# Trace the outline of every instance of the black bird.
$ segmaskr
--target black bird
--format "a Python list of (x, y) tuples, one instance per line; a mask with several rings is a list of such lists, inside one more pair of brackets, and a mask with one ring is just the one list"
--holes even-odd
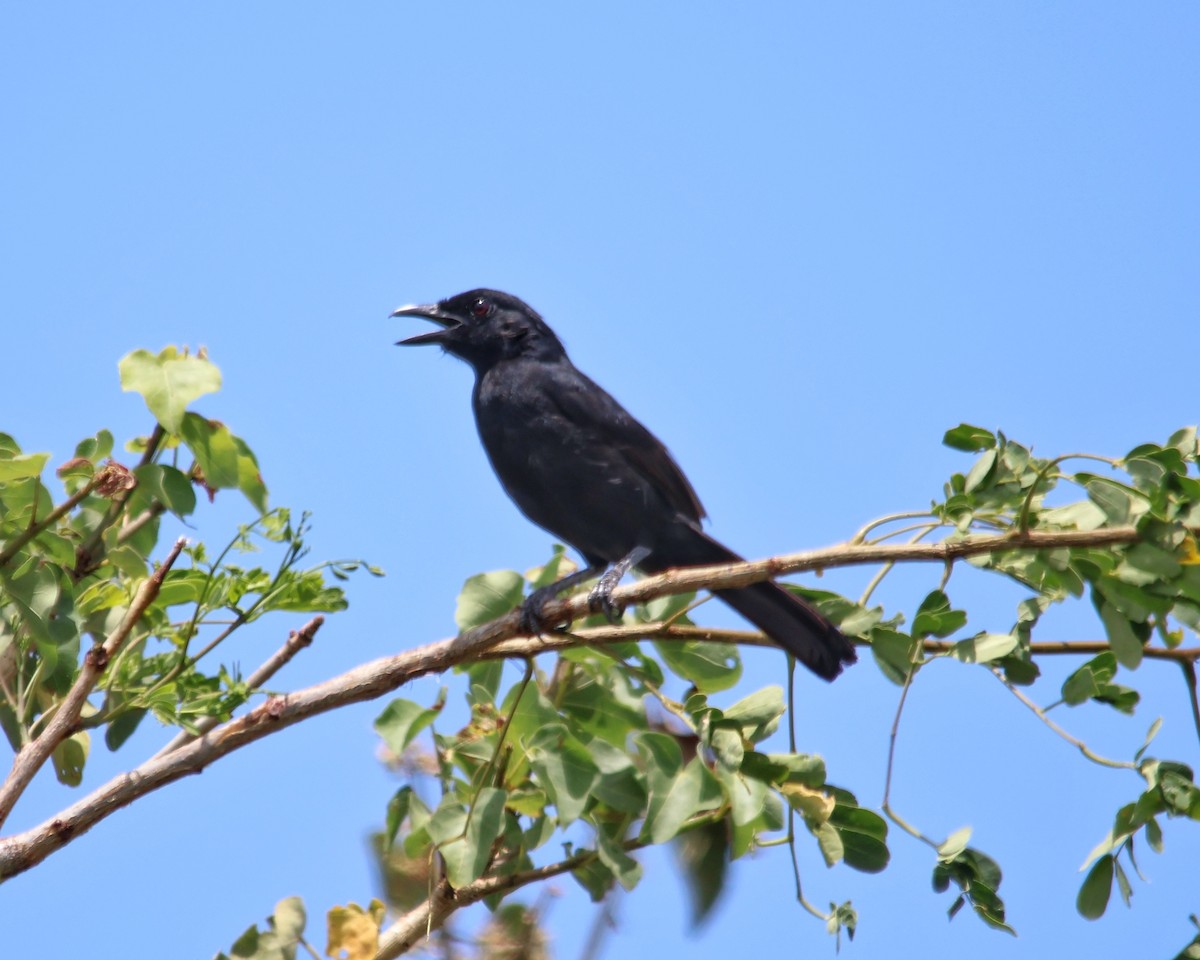
[[(560, 340), (537, 312), (515, 296), (489, 289), (475, 289), (432, 304), (400, 307), (391, 316), (419, 316), (439, 324), (441, 329), (399, 341), (401, 345), (436, 344), (473, 366), (476, 377), (472, 400), (479, 436), (504, 490), (530, 520), (577, 549), (589, 568), (534, 594), (525, 607), (528, 625), (540, 626), (540, 607), (558, 591), (605, 571), (591, 599), (612, 616), (611, 589), (632, 565), (650, 574), (677, 567), (737, 562), (742, 558), (704, 533), (700, 524), (706, 513), (692, 487), (663, 444), (613, 398), (572, 365)], [(852, 643), (816, 609), (771, 581), (715, 593), (818, 676), (830, 681), (857, 658)]]

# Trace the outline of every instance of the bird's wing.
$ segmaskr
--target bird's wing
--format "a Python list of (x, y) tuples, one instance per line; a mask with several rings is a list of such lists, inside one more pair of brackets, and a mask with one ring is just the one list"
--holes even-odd
[(593, 442), (597, 448), (607, 448), (617, 453), (630, 469), (651, 484), (669, 505), (686, 518), (698, 523), (707, 515), (692, 486), (665, 446), (609, 394), (574, 367), (554, 378), (549, 397), (569, 422), (594, 433)]

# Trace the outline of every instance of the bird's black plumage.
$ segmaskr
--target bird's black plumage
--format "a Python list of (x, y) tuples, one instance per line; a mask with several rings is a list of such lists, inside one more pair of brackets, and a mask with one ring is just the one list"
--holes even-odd
[[(420, 316), (436, 322), (441, 328), (399, 342), (410, 345), (435, 343), (469, 363), (477, 376), (471, 400), (481, 441), (504, 490), (527, 517), (580, 552), (591, 569), (617, 563), (642, 547), (636, 566), (649, 573), (675, 567), (734, 562), (742, 558), (702, 532), (701, 521), (706, 514), (694, 490), (664, 445), (605, 391), (572, 365), (559, 339), (536, 311), (514, 296), (495, 290), (475, 289), (433, 304), (399, 308), (392, 316)], [(738, 589), (717, 591), (717, 595), (819, 676), (831, 680), (856, 659), (853, 645), (819, 612), (775, 583), (764, 582)]]

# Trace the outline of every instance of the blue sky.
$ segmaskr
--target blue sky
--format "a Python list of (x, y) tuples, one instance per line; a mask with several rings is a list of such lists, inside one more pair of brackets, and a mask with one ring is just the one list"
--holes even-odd
[[(390, 576), (350, 584), (351, 605), (278, 680), (290, 688), (451, 632), (455, 593), (472, 572), (542, 562), (551, 539), (519, 517), (491, 476), (469, 420), (469, 370), (445, 357), (390, 346), (415, 328), (386, 319), (391, 308), (487, 284), (524, 296), (556, 327), (575, 359), (668, 442), (706, 503), (714, 534), (752, 557), (839, 541), (875, 515), (924, 506), (966, 459), (938, 445), (944, 429), (964, 420), (1002, 429), (1045, 454), (1081, 449), (1116, 455), (1196, 420), (1194, 365), (1200, 254), (1198, 7), (1104, 3), (497, 5), (493, 4), (9, 5), (1, 21), (0, 288), (4, 301), (5, 430), (64, 461), (78, 439), (106, 426), (123, 439), (148, 429), (142, 401), (119, 391), (115, 362), (132, 348), (204, 343), (226, 377), (223, 392), (198, 404), (253, 445), (275, 503), (314, 511), (313, 557), (367, 557)], [(312, 913), (375, 892), (364, 845), (395, 785), (373, 760), (371, 721), (383, 703), (343, 711), (262, 743), (117, 815), (0, 893), (8, 953), (106, 957), (209, 956), (290, 893), (304, 896)], [(894, 802), (932, 835), (971, 823), (977, 845), (1001, 861), (1016, 941), (989, 931), (930, 892), (928, 851), (892, 833), (893, 867), (877, 878), (805, 864), (808, 893), (819, 902), (852, 898), (863, 915), (851, 958), (919, 952), (1008, 958), (1068, 949), (1090, 956), (1169, 956), (1189, 939), (1200, 839), (1183, 824), (1169, 824), (1164, 855), (1144, 857), (1134, 904), (1091, 924), (1075, 916), (1076, 869), (1138, 783), (1087, 765), (985, 674), (945, 665), (923, 673), (904, 719)], [(821, 928), (791, 902), (787, 860), (778, 849), (739, 866), (722, 910), (697, 939), (686, 936), (683, 896), (666, 857), (650, 857), (645, 885), (621, 903), (607, 956), (649, 957), (667, 947), (718, 958), (740, 949), (832, 950)], [(867, 660), (832, 686), (800, 685), (801, 744), (828, 757), (832, 778), (877, 803), (896, 692)], [(1133, 721), (1080, 710), (1059, 718), (1107, 754), (1129, 756), (1160, 713), (1162, 755), (1195, 760), (1196, 742), (1177, 673), (1149, 663), (1135, 679), (1146, 697)], [(593, 911), (568, 880), (550, 915), (559, 957), (577, 956)], [(251, 511), (232, 494), (198, 515), (196, 536), (219, 540)], [(43, 777), (13, 816), (24, 828), (75, 797)], [(95, 753), (92, 786), (156, 748), (162, 733), (147, 729), (117, 756)], [(1009, 627), (1015, 590), (973, 597), (974, 628)], [(1049, 618), (1043, 639), (1094, 639), (1100, 627), (1082, 610)], [(911, 609), (937, 574), (925, 570), (901, 577), (881, 598)], [(238, 654), (248, 670), (297, 622), (264, 624)], [(751, 655), (745, 692), (781, 677), (778, 656)], [(1070, 667), (1051, 663), (1037, 693), (1048, 702)], [(846, 573), (827, 582), (856, 593), (863, 577)], [(434, 681), (404, 694), (431, 701)]]

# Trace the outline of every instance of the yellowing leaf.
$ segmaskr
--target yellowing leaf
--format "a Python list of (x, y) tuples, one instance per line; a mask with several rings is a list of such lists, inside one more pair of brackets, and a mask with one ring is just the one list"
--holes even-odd
[(1198, 548), (1194, 535), (1188, 534), (1180, 545), (1179, 552), (1176, 558), (1180, 564), (1187, 565), (1200, 565), (1200, 548)]
[(778, 788), (792, 807), (801, 813), (810, 828), (828, 821), (836, 805), (835, 799), (824, 792), (798, 783), (784, 783)]
[(326, 956), (335, 960), (370, 960), (377, 954), (379, 943), (379, 934), (387, 908), (377, 899), (373, 899), (367, 910), (354, 903), (331, 909), (327, 916), (328, 941)]

